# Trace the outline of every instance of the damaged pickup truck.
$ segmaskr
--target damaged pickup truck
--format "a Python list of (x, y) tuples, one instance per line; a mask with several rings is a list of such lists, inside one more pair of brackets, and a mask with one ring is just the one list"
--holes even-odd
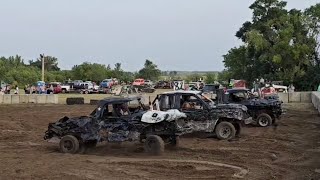
[[(176, 132), (176, 124), (171, 122), (177, 119), (185, 117), (185, 114), (175, 110), (171, 110), (164, 112), (150, 111), (141, 103), (140, 98), (108, 98), (100, 101), (98, 106), (89, 116), (85, 116), (72, 118), (65, 117), (54, 123), (50, 123), (44, 137), (45, 140), (56, 139), (60, 141), (60, 151), (64, 153), (76, 153), (85, 151), (85, 149), (95, 147), (98, 142), (106, 141), (111, 142), (136, 141), (144, 142), (145, 151), (152, 154), (161, 154), (164, 150), (164, 144), (170, 144), (175, 145), (178, 134)], [(131, 108), (130, 104), (137, 100), (137, 106)]]
[(231, 139), (240, 134), (241, 130), (241, 127), (246, 119), (250, 119), (250, 117), (245, 106), (237, 104), (221, 104), (215, 105), (212, 100), (202, 95), (200, 91), (173, 91), (157, 95), (157, 96), (153, 103), (153, 108), (158, 110), (165, 111), (171, 109), (176, 109), (186, 114), (186, 117), (176, 120), (177, 125), (177, 129), (180, 133), (180, 135), (195, 132), (204, 132), (216, 135), (218, 139), (223, 140)]
[(226, 94), (227, 94), (226, 100), (230, 103), (234, 103), (244, 105), (248, 108), (248, 112), (252, 118), (253, 122), (257, 124), (258, 126), (262, 127), (266, 127), (271, 125), (275, 123), (276, 119), (280, 119), (284, 111), (283, 112), (282, 105), (282, 101), (276, 98), (262, 99), (258, 98), (254, 98), (250, 93), (248, 89), (229, 89)]

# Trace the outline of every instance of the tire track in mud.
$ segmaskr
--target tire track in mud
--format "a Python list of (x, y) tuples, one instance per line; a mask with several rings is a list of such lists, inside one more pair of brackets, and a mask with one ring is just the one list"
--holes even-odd
[(215, 166), (233, 169), (233, 170), (238, 171), (231, 176), (234, 178), (246, 178), (244, 177), (248, 174), (249, 170), (246, 169), (238, 166), (227, 164), (219, 162), (206, 161), (194, 160), (186, 160), (166, 159), (145, 159), (125, 158), (112, 158), (110, 159), (102, 159), (104, 160), (98, 159), (89, 159), (89, 161), (90, 161), (98, 163), (129, 163), (138, 163), (151, 162), (170, 163), (179, 163), (177, 164), (185, 163), (183, 164), (187, 163), (199, 165), (206, 165)]

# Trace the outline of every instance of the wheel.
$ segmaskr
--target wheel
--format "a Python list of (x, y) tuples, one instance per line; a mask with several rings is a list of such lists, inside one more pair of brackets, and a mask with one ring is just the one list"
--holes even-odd
[(85, 91), (85, 94), (89, 94), (89, 92), (87, 91)]
[(222, 140), (226, 140), (234, 138), (236, 134), (236, 130), (234, 126), (234, 125), (229, 122), (223, 121), (224, 122), (220, 122), (217, 126), (215, 130), (215, 132), (217, 136), (218, 139)]
[(164, 143), (163, 139), (159, 136), (155, 135), (150, 135), (146, 138), (144, 146), (146, 152), (151, 154), (154, 155), (159, 155), (163, 153), (164, 151)]
[(80, 94), (83, 94), (83, 91), (80, 91)]
[(261, 127), (266, 127), (271, 125), (272, 124), (272, 120), (271, 116), (265, 113), (260, 114), (257, 118), (257, 125)]
[(60, 151), (63, 153), (69, 153), (73, 154), (78, 152), (79, 148), (79, 142), (77, 138), (71, 135), (65, 135), (67, 136), (63, 136), (60, 141), (59, 146), (60, 144)]
[(64, 88), (62, 91), (63, 94), (67, 92), (66, 91)]

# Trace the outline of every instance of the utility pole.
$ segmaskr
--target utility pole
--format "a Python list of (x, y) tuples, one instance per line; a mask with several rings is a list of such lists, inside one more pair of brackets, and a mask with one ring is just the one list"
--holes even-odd
[(40, 54), (41, 59), (42, 63), (42, 80), (44, 83), (44, 62), (45, 58), (44, 54)]

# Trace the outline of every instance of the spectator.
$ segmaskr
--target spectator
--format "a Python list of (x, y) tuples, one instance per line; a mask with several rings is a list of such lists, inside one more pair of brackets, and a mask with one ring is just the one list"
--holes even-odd
[(294, 84), (290, 84), (289, 89), (289, 93), (293, 93), (295, 89), (296, 88), (292, 85)]
[(15, 93), (13, 94), (19, 94), (19, 89), (17, 85), (16, 86)]
[(320, 91), (320, 83), (317, 90), (319, 93)]

